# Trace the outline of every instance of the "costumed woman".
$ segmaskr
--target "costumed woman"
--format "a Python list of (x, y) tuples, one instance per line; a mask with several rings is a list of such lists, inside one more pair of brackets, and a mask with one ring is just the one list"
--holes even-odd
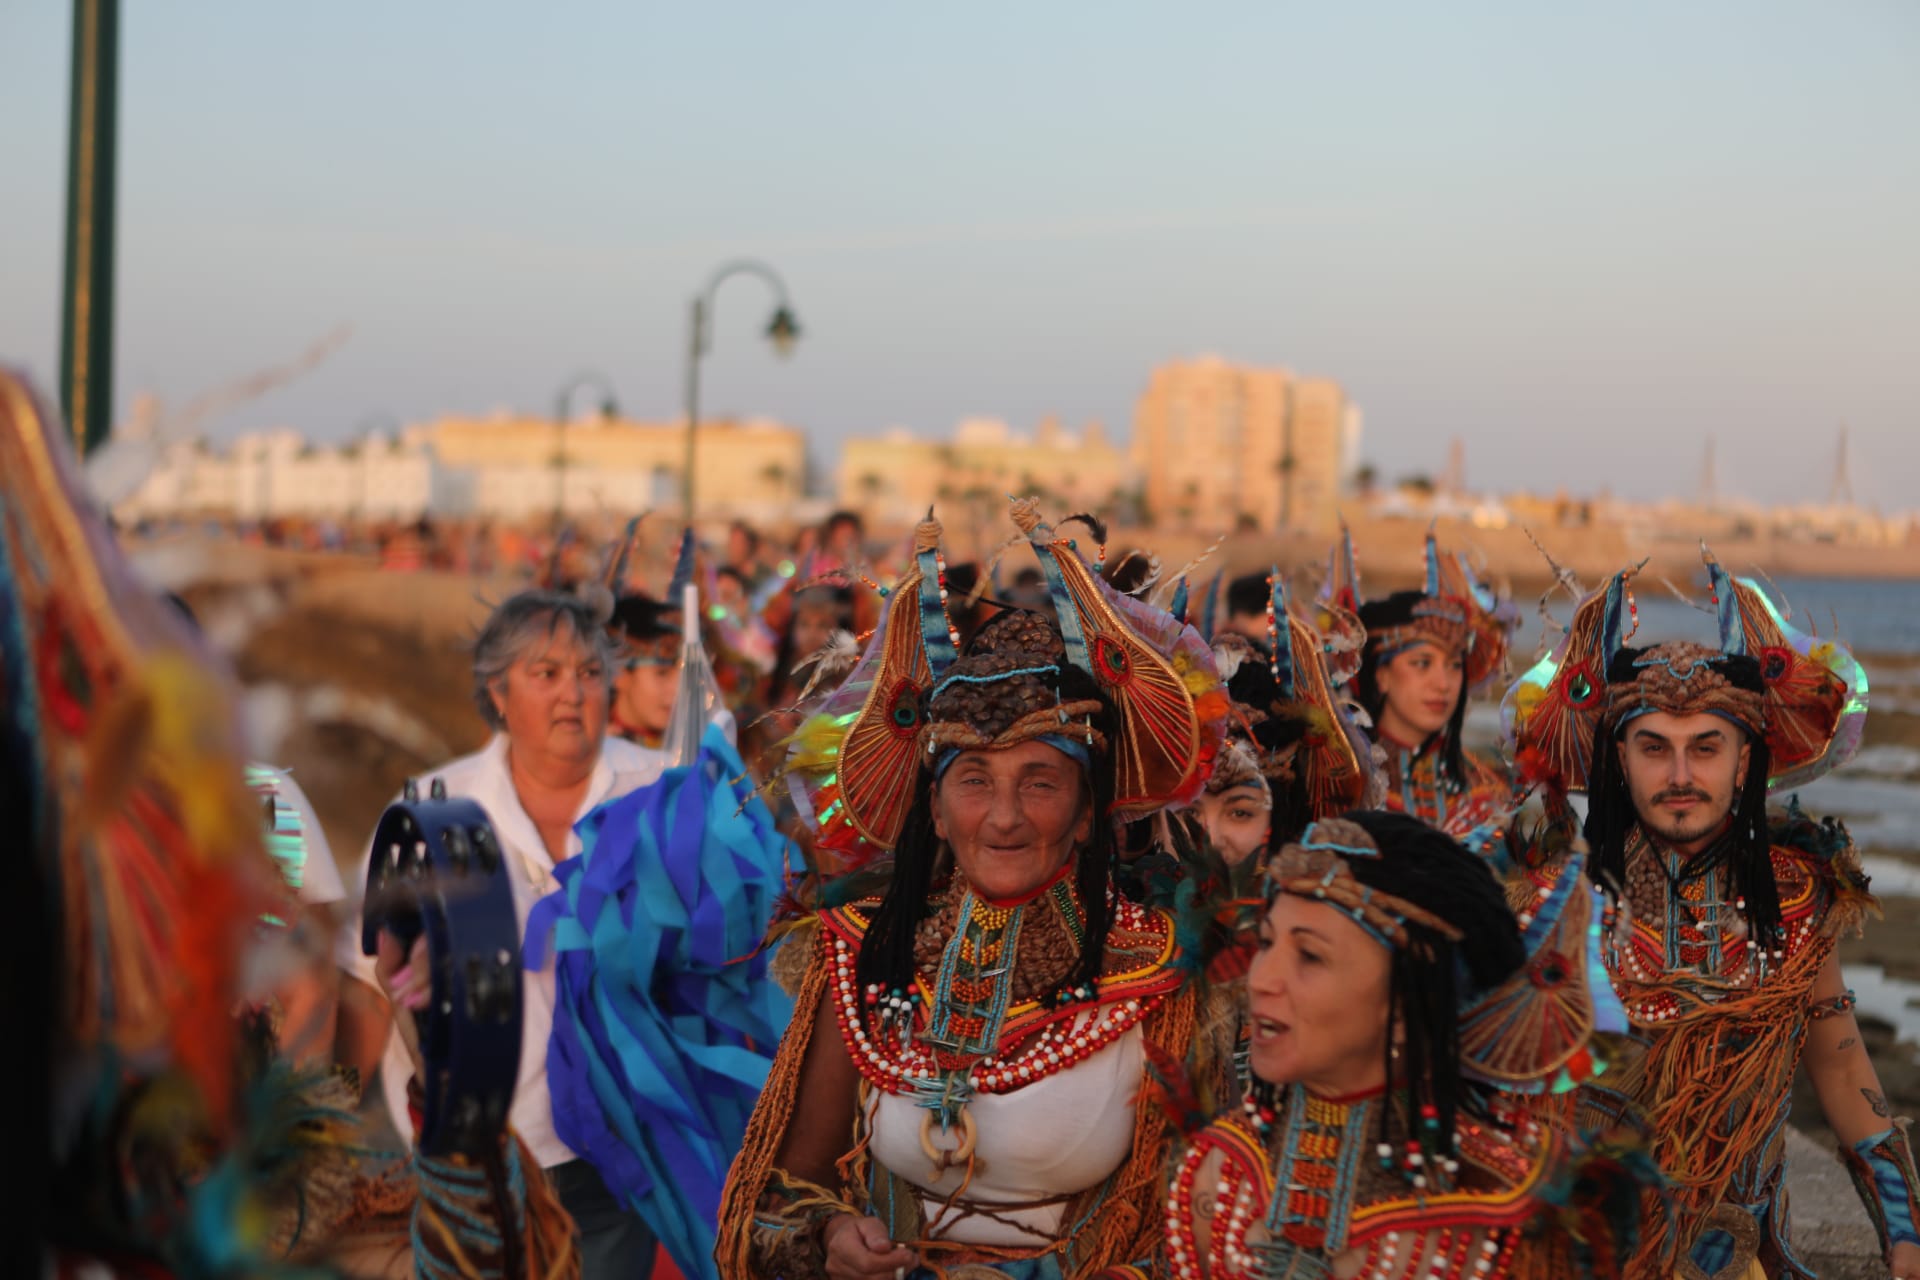
[(1118, 896), (1113, 885), (1117, 822), (1193, 798), (1219, 745), (1227, 706), (1204, 641), (1166, 614), (1111, 592), (1024, 501), (1014, 515), (1039, 554), (1061, 625), (1024, 610), (1001, 613), (957, 655), (945, 611), (937, 523), (916, 531), (916, 559), (892, 594), (882, 628), (848, 682), (809, 717), (793, 747), (788, 782), (822, 827), (821, 846), (846, 850), (849, 878), (819, 894), (816, 918), (785, 944), (805, 966), (796, 1011), (728, 1182), (717, 1252), (725, 1278), (973, 1275), (1022, 1279), (1141, 1274), (1159, 1247), (1158, 1207), (1174, 1132), (1148, 1096), (1148, 1060), (1181, 1061), (1193, 1040), (1195, 992), (1184, 983), (1170, 918)]
[(1223, 633), (1214, 643), (1216, 660), (1233, 704), (1228, 743), (1194, 807), (1214, 845), (1230, 865), (1259, 853), (1259, 862), (1296, 837), (1308, 822), (1355, 808), (1380, 806), (1384, 783), (1373, 758), (1373, 748), (1354, 723), (1341, 688), (1354, 676), (1365, 635), (1356, 616), (1337, 606), (1321, 606), (1323, 624), (1319, 628), (1290, 609), (1286, 587), (1276, 568), (1267, 576), (1266, 639), (1250, 640), (1238, 632)]
[(1645, 1053), (1583, 1090), (1582, 1124), (1643, 1127), (1669, 1186), (1653, 1231), (1625, 1272), (1627, 1276), (1810, 1277), (1792, 1247), (1784, 1169), (1784, 1133), (1796, 1067), (1803, 1062), (1896, 1277), (1920, 1277), (1920, 1184), (1903, 1121), (1895, 1122), (1863, 1044), (1834, 947), (1875, 908), (1850, 837), (1836, 821), (1813, 822), (1793, 804), (1770, 812), (1767, 795), (1813, 780), (1847, 759), (1859, 743), (1866, 711), (1867, 677), (1843, 645), (1799, 633), (1752, 580), (1733, 578), (1705, 555), (1720, 627), (1719, 648), (1688, 642), (1628, 647), (1637, 616), (1624, 572), (1582, 602), (1558, 646), (1511, 688), (1503, 707), (1522, 774), (1540, 780), (1563, 817), (1565, 792), (1587, 790), (1585, 833), (1596, 874), (1621, 896), (1606, 920), (1605, 962)]
[(1532, 1116), (1529, 1095), (1568, 1090), (1596, 1068), (1588, 1045), (1593, 1031), (1620, 1029), (1589, 926), (1597, 909), (1593, 888), (1578, 873), (1565, 876), (1522, 926), (1511, 913), (1490, 868), (1455, 840), (1403, 814), (1358, 811), (1314, 823), (1266, 866), (1267, 907), (1247, 985), (1254, 1085), (1242, 1107), (1200, 1130), (1178, 1166), (1167, 1202), (1167, 1275), (1186, 1278), (1462, 1277), (1610, 1275), (1637, 1204), (1588, 1172), (1577, 1197), (1567, 1192), (1565, 1152), (1555, 1129)]
[(26, 1043), (12, 1101), (22, 1121), (8, 1151), (20, 1175), (0, 1235), (0, 1274), (140, 1277), (253, 1275), (288, 1270), (375, 1276), (537, 1276), (551, 1280), (578, 1274), (567, 1217), (515, 1137), (498, 1123), (472, 1125), (463, 1155), (417, 1155), (386, 1168), (358, 1126), (352, 1074), (297, 1070), (278, 1056), (270, 1016), (258, 1006), (305, 967), (334, 963), (297, 945), (303, 931), (260, 921), (297, 922), (305, 909), (262, 843), (260, 800), (244, 784), (234, 687), (182, 617), (140, 583), (86, 494), (64, 433), (14, 376), (0, 370), (0, 814), (15, 837), (10, 864), (18, 916), (0, 976), (9, 1029)]
[[(1516, 616), (1511, 606), (1480, 581), (1461, 555), (1444, 556), (1430, 532), (1426, 541), (1426, 581), (1423, 589), (1402, 591), (1356, 606), (1367, 635), (1364, 657), (1354, 683), (1355, 696), (1372, 721), (1372, 733), (1386, 754), (1388, 809), (1413, 816), (1479, 847), (1503, 818), (1509, 799), (1508, 783), (1498, 765), (1464, 748), (1461, 735), (1468, 698), (1490, 687), (1502, 673)], [(1329, 602), (1351, 608), (1359, 589), (1351, 545), (1343, 533), (1323, 595)]]

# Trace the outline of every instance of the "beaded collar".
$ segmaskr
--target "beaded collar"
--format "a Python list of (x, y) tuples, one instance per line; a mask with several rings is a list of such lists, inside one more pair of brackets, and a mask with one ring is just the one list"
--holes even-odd
[(869, 1084), (891, 1094), (927, 1097), (930, 1113), (951, 1120), (978, 1094), (1007, 1093), (1066, 1069), (1106, 1047), (1137, 1025), (1180, 985), (1171, 917), (1116, 897), (1103, 970), (1094, 989), (1062, 993), (1060, 984), (1071, 970), (1071, 960), (1022, 964), (1020, 955), (1055, 949), (1073, 955), (1070, 882), (1064, 881), (1037, 900), (1015, 908), (992, 908), (967, 891), (951, 893), (916, 937), (917, 976), (906, 990), (859, 989), (854, 966), (875, 900), (821, 914), (835, 1013), (851, 1059)]
[[(1610, 907), (1603, 915), (1606, 965), (1615, 978), (1643, 988), (1678, 982), (1710, 1002), (1754, 988), (1819, 935), (1827, 898), (1821, 879), (1793, 851), (1776, 847), (1772, 852), (1773, 869), (1780, 896), (1783, 935), (1772, 948), (1756, 947), (1746, 933), (1743, 899), (1727, 896), (1721, 867), (1697, 876), (1675, 875), (1677, 858), (1635, 827), (1626, 849), (1626, 912)], [(1669, 995), (1654, 992), (1626, 1000), (1627, 1011), (1636, 1024), (1659, 1023), (1677, 1017), (1683, 1005)]]

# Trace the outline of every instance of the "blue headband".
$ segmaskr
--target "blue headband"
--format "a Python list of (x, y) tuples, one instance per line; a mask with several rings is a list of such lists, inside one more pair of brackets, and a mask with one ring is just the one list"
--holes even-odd
[[(1073, 760), (1084, 770), (1091, 768), (1091, 753), (1083, 742), (1059, 734), (1047, 734), (1029, 740), (1041, 742), (1059, 751)], [(946, 750), (938, 757), (933, 770), (933, 778), (937, 783), (962, 752), (962, 748), (954, 747)]]

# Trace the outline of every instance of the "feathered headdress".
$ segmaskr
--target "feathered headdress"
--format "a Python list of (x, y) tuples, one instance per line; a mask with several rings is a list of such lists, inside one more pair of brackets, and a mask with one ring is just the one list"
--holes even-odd
[(1594, 733), (1603, 719), (1612, 726), (1651, 709), (1682, 715), (1706, 711), (1726, 716), (1766, 742), (1770, 761), (1769, 791), (1801, 786), (1845, 762), (1859, 746), (1867, 707), (1868, 683), (1865, 671), (1841, 643), (1799, 632), (1755, 580), (1730, 576), (1703, 543), (1702, 552), (1719, 629), (1719, 648), (1679, 642), (1622, 653), (1638, 622), (1628, 583), (1632, 570), (1616, 574), (1606, 589), (1583, 600), (1560, 643), (1509, 689), (1501, 708), (1508, 739), (1523, 766), (1576, 792), (1586, 788)]
[[(1381, 661), (1417, 643), (1431, 643), (1464, 658), (1466, 688), (1472, 693), (1485, 688), (1504, 671), (1510, 638), (1518, 623), (1518, 611), (1475, 571), (1464, 553), (1442, 554), (1431, 528), (1425, 539), (1426, 578), (1423, 590), (1399, 593), (1361, 605), (1357, 612), (1366, 625), (1368, 647)], [(1327, 585), (1323, 587), (1323, 602), (1357, 590), (1350, 541), (1336, 547)], [(1351, 584), (1343, 589), (1339, 584), (1341, 575)]]
[(1507, 742), (1522, 772), (1569, 792), (1584, 792), (1590, 770), (1594, 730), (1607, 706), (1606, 668), (1630, 632), (1625, 624), (1638, 616), (1629, 585), (1634, 569), (1615, 573), (1605, 587), (1582, 598), (1558, 643), (1507, 690), (1500, 709)]
[(1116, 816), (1131, 819), (1190, 802), (1201, 791), (1225, 736), (1229, 704), (1210, 649), (1198, 632), (1164, 611), (1113, 591), (1088, 568), (1071, 539), (1058, 539), (1042, 519), (1036, 499), (1014, 499), (1011, 504), (1011, 518), (1032, 545), (1042, 567), (1058, 619), (1066, 660), (1092, 675), (1116, 707), (1119, 741), (1114, 744)]
[(8, 767), (25, 775), (33, 813), (19, 832), (62, 901), (22, 905), (63, 921), (64, 949), (46, 962), (65, 971), (62, 1033), (76, 1051), (119, 1064), (154, 1063), (186, 1073), (219, 1125), (231, 1099), (233, 1009), (241, 994), (241, 953), (260, 914), (285, 910), (283, 887), (262, 842), (260, 811), (245, 783), (232, 692), (176, 612), (139, 584), (80, 486), (65, 438), (19, 380), (0, 371), (0, 660)]
[(1324, 632), (1291, 608), (1283, 579), (1276, 568), (1269, 574), (1268, 639), (1264, 647), (1238, 637), (1224, 637), (1216, 649), (1236, 712), (1232, 736), (1247, 743), (1260, 775), (1271, 781), (1302, 781), (1310, 818), (1329, 817), (1352, 808), (1377, 806), (1383, 780), (1374, 766), (1372, 748), (1338, 690), (1357, 665), (1364, 634), (1356, 618), (1337, 605), (1323, 602), (1319, 609), (1328, 626)]

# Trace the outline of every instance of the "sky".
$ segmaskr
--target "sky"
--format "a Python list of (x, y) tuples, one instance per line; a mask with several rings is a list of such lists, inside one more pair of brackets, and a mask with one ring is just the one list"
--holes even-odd
[[(1769, 501), (1824, 500), (1844, 422), (1857, 497), (1892, 509), (1920, 506), (1920, 5), (1894, 0), (1828, 5), (1749, 0), (1672, 3), (969, 4), (329, 3), (172, 0), (123, 6), (116, 404), (148, 391), (173, 408), (351, 325), (348, 343), (311, 374), (218, 420), (215, 436), (284, 423), (332, 440), (374, 421), (551, 408), (573, 374), (603, 372), (629, 416), (666, 420), (680, 412), (689, 300), (722, 261), (752, 255), (779, 269), (805, 334), (788, 361), (760, 338), (772, 297), (750, 277), (725, 284), (701, 386), (707, 412), (770, 415), (806, 428), (828, 467), (842, 438), (899, 427), (943, 437), (965, 416), (1100, 422), (1122, 439), (1153, 366), (1203, 352), (1339, 379), (1366, 415), (1362, 455), (1387, 477), (1440, 471), (1457, 436), (1474, 486), (1689, 496), (1713, 437), (1719, 491)], [(53, 0), (0, 3), (0, 356), (52, 390), (57, 363), (71, 12)]]

